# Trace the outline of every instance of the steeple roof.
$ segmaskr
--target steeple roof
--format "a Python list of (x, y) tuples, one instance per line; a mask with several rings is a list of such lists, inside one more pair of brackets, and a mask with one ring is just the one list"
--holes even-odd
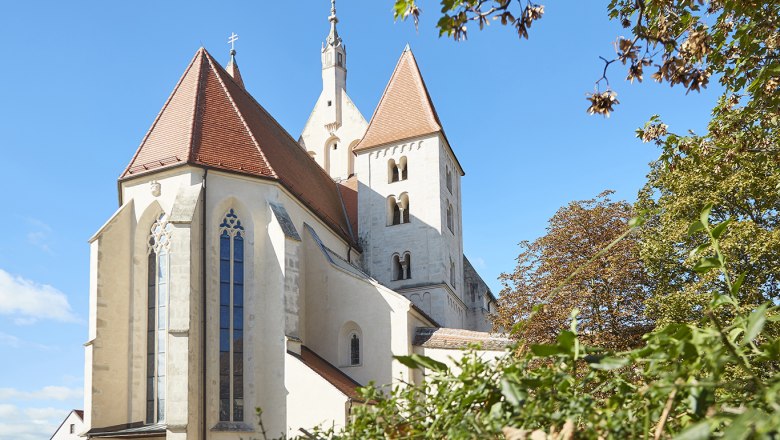
[(400, 58), (372, 117), (366, 132), (360, 143), (355, 147), (354, 151), (364, 150), (392, 142), (405, 139), (439, 132), (443, 132), (442, 126), (427, 89), (412, 51), (407, 45)]
[(234, 81), (238, 84), (243, 88), (245, 87), (235, 58), (236, 51), (233, 48), (230, 53), (230, 60), (226, 68), (226, 70), (230, 76), (234, 79)]
[(336, 232), (351, 243), (355, 243), (336, 184), (263, 107), (243, 88), (240, 77), (231, 77), (204, 48), (200, 48), (155, 120), (128, 166), (120, 177), (120, 181), (179, 165), (188, 164), (258, 177), (277, 181), (309, 208)]

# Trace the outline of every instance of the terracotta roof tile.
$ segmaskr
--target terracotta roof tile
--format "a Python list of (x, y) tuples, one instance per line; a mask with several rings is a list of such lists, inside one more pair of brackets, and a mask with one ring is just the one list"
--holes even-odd
[(501, 351), (508, 347), (513, 341), (501, 335), (461, 329), (420, 327), (416, 329), (413, 341), (413, 345), (428, 348), (459, 349), (466, 349), (473, 345), (478, 344), (485, 350)]
[(339, 369), (331, 364), (311, 350), (305, 346), (301, 346), (301, 354), (299, 355), (289, 351), (288, 353), (300, 359), (303, 363), (330, 383), (349, 398), (356, 401), (363, 402), (364, 400), (356, 390), (362, 386)]
[(364, 150), (395, 141), (438, 132), (442, 132), (442, 127), (412, 51), (408, 48), (402, 53), (389, 82), (371, 119), (365, 135), (354, 151)]
[(236, 79), (221, 67), (205, 49), (200, 48), (152, 126), (120, 180), (183, 163), (187, 163), (277, 180), (336, 232), (351, 243), (355, 242), (336, 184), (263, 107), (258, 104)]

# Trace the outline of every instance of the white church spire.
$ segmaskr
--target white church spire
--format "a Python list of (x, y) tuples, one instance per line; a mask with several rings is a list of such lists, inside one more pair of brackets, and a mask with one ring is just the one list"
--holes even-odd
[(330, 28), (330, 32), (327, 38), (326, 43), (327, 45), (335, 47), (341, 45), (342, 41), (338, 34), (336, 27), (338, 20), (336, 13), (335, 0), (331, 0), (331, 12), (328, 18), (331, 24)]

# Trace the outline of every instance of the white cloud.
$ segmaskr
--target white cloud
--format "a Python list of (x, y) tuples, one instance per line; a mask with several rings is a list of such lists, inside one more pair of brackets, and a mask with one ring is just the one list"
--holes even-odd
[(81, 399), (83, 396), (83, 388), (72, 388), (60, 386), (47, 386), (38, 390), (32, 391), (25, 391), (12, 388), (0, 388), (0, 401), (7, 400), (41, 400), (41, 401)]
[(46, 407), (48, 408), (21, 408), (15, 405), (7, 404), (0, 404), (0, 440), (37, 440), (49, 438), (69, 413), (70, 409)]
[(72, 311), (65, 294), (50, 285), (42, 284), (18, 276), (14, 276), (0, 269), (0, 314), (12, 315), (16, 324), (31, 324), (40, 319), (50, 319), (65, 322), (78, 322), (79, 320)]

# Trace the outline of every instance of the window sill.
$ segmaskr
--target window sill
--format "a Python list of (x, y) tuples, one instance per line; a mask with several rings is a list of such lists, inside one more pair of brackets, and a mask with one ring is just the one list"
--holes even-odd
[(215, 426), (211, 428), (211, 431), (218, 432), (253, 432), (256, 430), (251, 426), (244, 422), (240, 422), (220, 421)]

